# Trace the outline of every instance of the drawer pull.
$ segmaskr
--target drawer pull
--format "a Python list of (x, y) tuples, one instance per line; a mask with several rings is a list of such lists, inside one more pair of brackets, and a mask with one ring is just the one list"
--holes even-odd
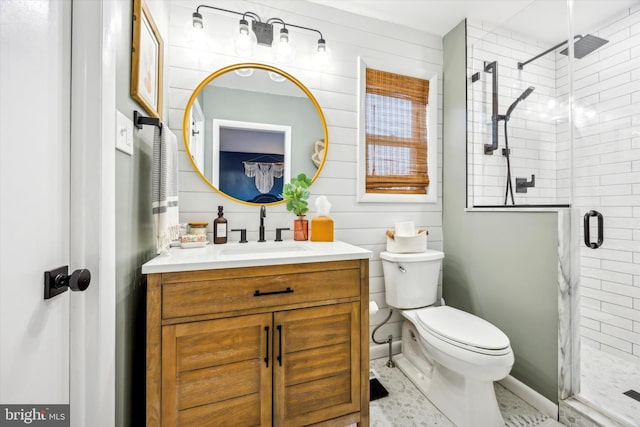
[(282, 327), (281, 325), (277, 325), (277, 327), (279, 338), (279, 353), (277, 357), (277, 360), (279, 364), (279, 366), (282, 366)]
[(285, 290), (268, 292), (260, 292), (260, 290), (255, 290), (254, 294), (252, 295), (255, 297), (271, 295), (280, 294), (285, 294), (292, 293), (295, 291), (289, 287), (288, 286)]
[(269, 326), (265, 326), (266, 340), (266, 352), (264, 360), (266, 367), (269, 367)]

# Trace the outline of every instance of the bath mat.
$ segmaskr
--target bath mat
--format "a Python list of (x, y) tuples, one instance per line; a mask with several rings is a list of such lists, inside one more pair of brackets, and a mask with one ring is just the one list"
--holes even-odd
[(370, 402), (388, 396), (388, 392), (384, 386), (383, 386), (377, 378), (371, 378), (370, 381)]
[(543, 414), (537, 414), (535, 415), (515, 415), (508, 417), (505, 423), (505, 427), (547, 427), (560, 426), (562, 425)]

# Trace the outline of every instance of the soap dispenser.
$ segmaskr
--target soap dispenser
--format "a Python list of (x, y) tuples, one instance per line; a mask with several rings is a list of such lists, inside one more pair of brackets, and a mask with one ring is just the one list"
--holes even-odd
[(328, 217), (331, 206), (326, 197), (327, 196), (318, 196), (315, 203), (319, 215), (312, 219), (311, 226), (311, 241), (324, 242), (332, 242), (334, 239), (334, 221)]
[(218, 217), (214, 220), (213, 227), (214, 239), (214, 244), (222, 244), (227, 243), (227, 220), (223, 216), (223, 206), (218, 206)]

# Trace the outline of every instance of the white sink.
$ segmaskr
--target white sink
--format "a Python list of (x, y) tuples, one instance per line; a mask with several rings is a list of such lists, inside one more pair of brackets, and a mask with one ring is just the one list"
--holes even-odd
[(311, 248), (294, 242), (278, 242), (276, 243), (252, 243), (240, 244), (232, 246), (221, 247), (218, 251), (218, 255), (222, 257), (229, 256), (252, 256), (266, 254), (271, 254), (287, 252), (298, 252), (311, 250)]
[(143, 265), (142, 270), (144, 274), (229, 268), (274, 265), (360, 259), (369, 259), (373, 254), (369, 251), (340, 241), (328, 242), (294, 241), (274, 242), (257, 242), (253, 241), (246, 243), (231, 243), (220, 245), (207, 245), (201, 248), (184, 249), (176, 247), (171, 249), (169, 255), (156, 257)]

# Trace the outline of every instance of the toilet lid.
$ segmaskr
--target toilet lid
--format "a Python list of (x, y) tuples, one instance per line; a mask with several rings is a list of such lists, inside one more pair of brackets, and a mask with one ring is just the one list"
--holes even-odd
[(415, 253), (396, 253), (392, 252), (384, 251), (380, 253), (380, 258), (384, 260), (395, 262), (413, 262), (432, 261), (439, 260), (444, 258), (444, 252), (428, 249), (423, 252)]
[(482, 352), (482, 350), (501, 350), (509, 348), (510, 344), (508, 337), (499, 329), (492, 324), (476, 316), (454, 308), (446, 306), (427, 308), (417, 311), (417, 318), (420, 325), (435, 335), (439, 336), (450, 342), (460, 344), (464, 347), (471, 347), (476, 350)]

